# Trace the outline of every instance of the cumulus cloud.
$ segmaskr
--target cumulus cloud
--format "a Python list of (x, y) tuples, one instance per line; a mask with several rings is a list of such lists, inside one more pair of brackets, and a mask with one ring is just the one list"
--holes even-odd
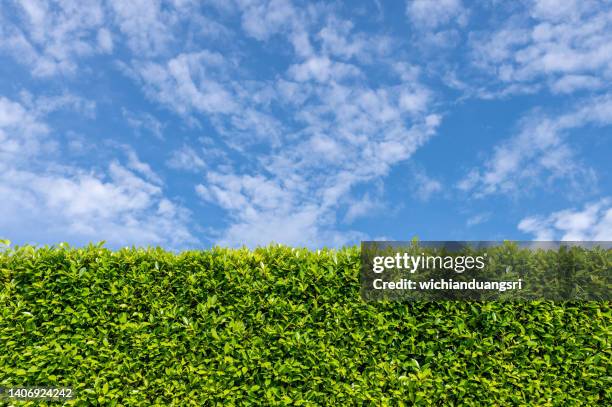
[[(0, 51), (13, 55), (17, 61), (28, 66), (34, 76), (46, 77), (58, 74), (72, 74), (76, 71), (79, 59), (93, 55), (101, 51), (108, 52), (108, 42), (104, 32), (104, 10), (100, 1), (92, 0), (86, 2), (68, 0), (47, 2), (23, 1), (17, 2), (14, 6), (10, 3), (4, 4), (0, 12)], [(106, 47), (99, 48), (94, 45), (101, 39)]]
[(36, 231), (36, 243), (56, 243), (60, 241), (69, 241), (79, 245), (93, 241), (106, 240), (111, 246), (132, 245), (167, 245), (177, 248), (196, 241), (187, 226), (189, 215), (187, 211), (164, 197), (160, 187), (149, 182), (117, 163), (110, 163), (106, 174), (89, 173), (77, 168), (64, 168), (60, 171), (47, 170), (40, 173), (24, 170), (13, 169), (5, 170), (0, 186), (0, 191), (5, 198), (0, 223), (2, 230), (16, 240), (32, 241), (32, 230)]
[(608, 241), (612, 240), (612, 199), (605, 198), (595, 202), (588, 203), (581, 209), (567, 209), (555, 212), (547, 216), (533, 216), (522, 219), (518, 225), (518, 229), (533, 236), (535, 240), (545, 241), (550, 240), (577, 241)]
[(202, 14), (196, 2), (186, 1), (142, 0), (127, 1), (111, 0), (90, 0), (82, 1), (70, 0), (30, 1), (20, 0), (7, 3), (0, 11), (0, 52), (13, 56), (16, 61), (29, 67), (32, 74), (37, 77), (49, 77), (59, 75), (76, 75), (82, 61), (97, 55), (111, 54), (119, 47), (127, 48), (137, 59), (162, 57), (172, 55), (180, 32), (189, 26), (193, 40), (217, 38), (227, 34), (227, 28)]
[(135, 67), (136, 73), (143, 84), (148, 95), (155, 100), (170, 107), (178, 113), (186, 115), (194, 109), (204, 113), (228, 113), (238, 108), (232, 93), (216, 75), (224, 69), (227, 61), (221, 54), (204, 50), (196, 53), (182, 53), (164, 63), (145, 62)]
[(52, 130), (44, 121), (44, 115), (33, 110), (28, 110), (20, 103), (0, 97), (0, 171), (3, 175), (0, 179), (0, 194), (3, 198), (3, 210), (0, 216), (0, 229), (16, 241), (32, 241), (33, 235), (38, 239), (32, 243), (55, 243), (66, 240), (80, 245), (92, 241), (106, 240), (112, 246), (155, 244), (177, 247), (196, 242), (188, 227), (189, 212), (164, 196), (162, 181), (149, 165), (141, 161), (134, 151), (126, 147), (126, 165), (114, 160), (102, 171), (67, 165), (57, 161), (57, 145)]
[[(491, 31), (486, 30), (472, 35), (472, 58), (476, 66), (500, 80), (506, 86), (532, 83), (542, 80), (548, 83), (550, 90), (557, 93), (567, 93), (579, 90), (592, 90), (607, 87), (612, 74), (612, 3), (596, 1), (562, 1), (539, 0), (528, 2), (529, 6), (523, 12), (506, 19), (506, 23), (500, 27)], [(520, 93), (523, 88), (517, 87), (514, 93)]]
[(29, 159), (37, 155), (47, 153), (56, 149), (56, 144), (48, 140), (46, 137), (49, 132), (49, 127), (44, 123), (40, 122), (32, 112), (28, 111), (20, 104), (4, 97), (0, 97), (0, 158), (0, 168), (6, 169), (9, 164), (13, 163), (17, 160)]

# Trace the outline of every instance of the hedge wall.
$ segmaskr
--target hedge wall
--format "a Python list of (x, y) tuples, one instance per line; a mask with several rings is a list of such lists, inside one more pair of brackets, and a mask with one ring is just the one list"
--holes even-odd
[(159, 249), (126, 249), (114, 252), (99, 246), (76, 249), (65, 247), (25, 247), (0, 251), (0, 386), (34, 385), (73, 386), (78, 397), (72, 402), (81, 405), (352, 405), (612, 405), (611, 355), (610, 340), (612, 316), (609, 302), (456, 302), (364, 303), (359, 296), (359, 248), (313, 251), (276, 246), (249, 251), (217, 248), (204, 251), (188, 251), (177, 254)]

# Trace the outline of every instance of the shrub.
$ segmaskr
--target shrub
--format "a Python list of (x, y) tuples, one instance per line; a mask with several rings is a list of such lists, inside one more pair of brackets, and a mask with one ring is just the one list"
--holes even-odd
[(612, 405), (610, 333), (612, 320), (609, 302), (464, 302), (364, 303), (360, 298), (360, 253), (358, 248), (315, 251), (276, 246), (252, 250), (215, 248), (210, 250), (173, 253), (159, 249), (124, 249), (114, 252), (97, 245), (83, 248), (25, 246), (0, 252), (0, 386), (38, 385), (74, 387), (77, 404), (134, 405), (240, 405), (245, 404), (294, 405)]

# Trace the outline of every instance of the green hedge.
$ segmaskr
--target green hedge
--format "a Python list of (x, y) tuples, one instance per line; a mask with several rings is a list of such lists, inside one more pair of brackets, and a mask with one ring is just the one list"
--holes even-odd
[(222, 249), (173, 253), (159, 249), (126, 249), (114, 252), (96, 245), (82, 249), (21, 247), (0, 252), (0, 386), (37, 385), (72, 386), (77, 394), (76, 404), (133, 405), (408, 405), (612, 405), (612, 394), (610, 337), (612, 317), (609, 302), (455, 302), (365, 303), (359, 298), (360, 249), (312, 251), (276, 246), (251, 251)]
[[(372, 300), (386, 300), (433, 301), (466, 299), (486, 301), (546, 300), (563, 301), (572, 300), (591, 301), (612, 300), (612, 246), (607, 242), (577, 245), (573, 243), (559, 244), (540, 242), (539, 247), (531, 247), (524, 242), (506, 242), (489, 246), (478, 247), (478, 242), (463, 242), (453, 247), (441, 245), (437, 242), (420, 243), (420, 241), (377, 244), (376, 242), (362, 245), (362, 260), (367, 265), (362, 270), (362, 297)], [(501, 292), (497, 290), (410, 290), (374, 289), (373, 284), (376, 279), (387, 281), (399, 281), (404, 278), (416, 282), (451, 280), (455, 282), (486, 281), (522, 282), (522, 288)], [(481, 257), (484, 266), (463, 269), (459, 274), (451, 266), (443, 267), (431, 260), (430, 266), (420, 265), (418, 272), (412, 273), (406, 269), (394, 266), (379, 273), (373, 272), (373, 262), (376, 257), (394, 256), (405, 254), (424, 258), (431, 256), (447, 259), (469, 256), (474, 258)], [(438, 247), (434, 247), (431, 243), (436, 243)]]

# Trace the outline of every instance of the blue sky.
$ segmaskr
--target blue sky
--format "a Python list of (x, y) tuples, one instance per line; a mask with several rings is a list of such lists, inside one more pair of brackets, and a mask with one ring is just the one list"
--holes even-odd
[(0, 235), (17, 243), (52, 244), (62, 242), (78, 245), (105, 240), (108, 246), (159, 245), (175, 249), (221, 245), (253, 247), (273, 242), (309, 247), (340, 246), (370, 239), (475, 240), (527, 239), (612, 240), (611, 128), (612, 124), (612, 1), (433, 1), (293, 2), (288, 0), (158, 1), (8, 1), (0, 9)]

